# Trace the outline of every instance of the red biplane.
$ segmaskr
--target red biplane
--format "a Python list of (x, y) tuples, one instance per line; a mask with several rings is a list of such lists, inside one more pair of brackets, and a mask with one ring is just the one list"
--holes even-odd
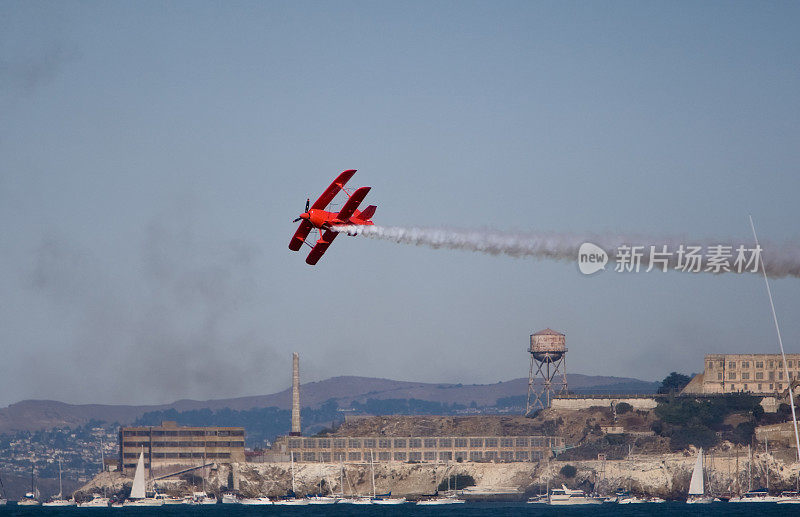
[[(298, 251), (304, 243), (313, 248), (306, 259), (306, 263), (310, 265), (316, 264), (328, 248), (339, 232), (334, 231), (330, 228), (337, 226), (362, 225), (373, 225), (371, 219), (377, 207), (371, 204), (362, 211), (356, 210), (369, 191), (371, 187), (362, 187), (350, 193), (344, 187), (348, 180), (355, 174), (356, 170), (346, 170), (340, 174), (313, 204), (309, 206), (310, 198), (306, 203), (305, 212), (292, 222), (302, 221), (289, 244), (289, 250)], [(324, 210), (341, 190), (349, 197), (338, 213)], [(315, 228), (319, 233), (319, 238), (313, 246), (305, 241), (310, 231)]]

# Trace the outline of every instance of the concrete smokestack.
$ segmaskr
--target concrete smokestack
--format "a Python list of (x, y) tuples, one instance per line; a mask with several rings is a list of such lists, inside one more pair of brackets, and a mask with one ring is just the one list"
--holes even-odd
[(299, 369), (299, 354), (295, 352), (293, 355), (293, 376), (292, 399), (292, 413), (291, 430), (290, 435), (295, 436), (301, 436), (300, 398), (300, 394), (299, 390), (300, 386)]

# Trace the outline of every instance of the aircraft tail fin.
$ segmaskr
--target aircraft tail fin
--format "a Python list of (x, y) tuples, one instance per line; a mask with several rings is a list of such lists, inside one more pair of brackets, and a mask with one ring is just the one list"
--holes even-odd
[(368, 220), (372, 218), (375, 213), (377, 207), (374, 205), (369, 205), (360, 213), (359, 218), (363, 219), (364, 220)]

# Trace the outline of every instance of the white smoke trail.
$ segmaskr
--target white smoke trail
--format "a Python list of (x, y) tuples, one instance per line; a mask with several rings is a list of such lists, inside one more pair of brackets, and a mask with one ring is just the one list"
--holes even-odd
[[(750, 242), (716, 241), (688, 241), (671, 238), (666, 239), (640, 238), (632, 236), (614, 236), (520, 233), (503, 232), (492, 230), (479, 230), (421, 227), (343, 226), (332, 229), (340, 232), (399, 243), (438, 249), (451, 249), (478, 252), (493, 255), (506, 255), (511, 257), (556, 260), (577, 262), (579, 249), (582, 243), (590, 242), (602, 248), (609, 255), (609, 261), (620, 260), (621, 247), (641, 246), (641, 271), (646, 271), (650, 263), (651, 246), (655, 246), (656, 253), (662, 251), (664, 245), (671, 256), (665, 257), (668, 269), (674, 269), (679, 266), (679, 258), (676, 252), (680, 246), (700, 246), (703, 260), (701, 270), (689, 272), (737, 273), (736, 268), (730, 267), (731, 271), (707, 269), (708, 249), (715, 246), (730, 246), (731, 256), (729, 262), (733, 267), (737, 248), (742, 246), (751, 253), (756, 244)], [(769, 275), (775, 277), (800, 277), (800, 245), (785, 245), (778, 247), (766, 244), (761, 255)], [(751, 264), (749, 268), (741, 268), (747, 272), (761, 272)], [(662, 265), (654, 260), (654, 269), (661, 269)]]

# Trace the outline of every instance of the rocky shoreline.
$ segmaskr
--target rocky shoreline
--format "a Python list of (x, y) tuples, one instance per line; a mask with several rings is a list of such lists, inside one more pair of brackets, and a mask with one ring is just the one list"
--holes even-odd
[[(440, 482), (450, 476), (471, 476), (476, 484), (464, 493), (468, 497), (487, 499), (522, 499), (545, 490), (545, 486), (558, 486), (563, 483), (570, 487), (609, 494), (621, 487), (638, 494), (673, 499), (685, 499), (697, 451), (689, 450), (677, 453), (631, 457), (625, 460), (557, 461), (538, 463), (489, 463), (413, 464), (407, 463), (375, 464), (375, 488), (378, 493), (390, 492), (413, 499), (434, 493)], [(280, 497), (292, 489), (292, 476), (290, 463), (246, 463), (220, 464), (208, 470), (206, 481), (207, 491), (216, 493), (236, 488), (242, 495)], [(297, 495), (322, 493), (369, 494), (372, 489), (372, 471), (368, 464), (295, 463), (294, 468)], [(752, 465), (753, 487), (768, 486), (775, 491), (794, 489), (800, 466), (786, 450), (775, 454), (755, 453)], [(748, 487), (747, 456), (739, 454), (738, 461), (733, 450), (714, 452), (707, 461), (708, 487), (714, 494), (725, 494)], [(98, 475), (75, 494), (88, 498), (91, 492), (125, 495), (132, 479), (117, 472), (108, 472)], [(186, 479), (158, 480), (159, 491), (175, 494), (191, 492), (193, 486)], [(576, 468), (575, 476), (565, 477), (561, 471), (567, 464)]]

